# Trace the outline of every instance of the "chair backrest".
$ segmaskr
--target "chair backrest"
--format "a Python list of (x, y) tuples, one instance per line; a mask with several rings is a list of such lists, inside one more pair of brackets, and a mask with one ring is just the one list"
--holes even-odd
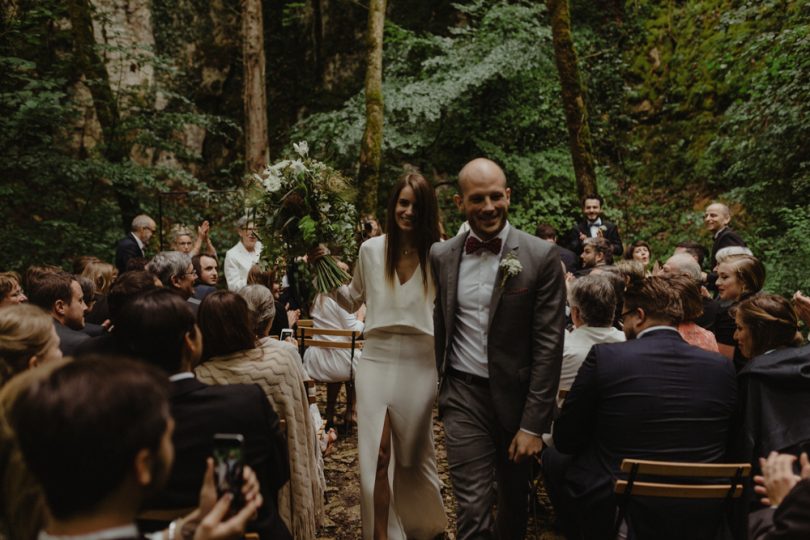
[[(641, 496), (703, 499), (710, 498), (722, 499), (727, 497), (734, 498), (740, 497), (742, 493), (742, 479), (751, 475), (751, 465), (747, 463), (725, 463), (717, 464), (670, 462), (630, 459), (623, 459), (621, 470), (629, 474), (628, 480), (616, 480), (615, 492), (629, 497), (630, 493)], [(660, 479), (695, 479), (698, 478), (711, 478), (719, 481), (711, 484), (696, 484), (684, 482), (662, 481)], [(656, 477), (655, 481), (637, 481), (638, 475), (651, 476)]]
[(314, 320), (310, 319), (299, 319), (297, 323), (297, 324), (299, 328), (306, 327), (313, 327), (314, 325)]
[[(363, 342), (360, 338), (362, 333), (358, 331), (347, 329), (331, 329), (299, 326), (297, 336), (302, 356), (305, 348), (310, 346), (326, 348), (347, 349), (352, 349), (352, 353), (357, 349), (362, 349)], [(334, 341), (317, 339), (313, 336), (335, 336), (349, 338), (344, 341)]]

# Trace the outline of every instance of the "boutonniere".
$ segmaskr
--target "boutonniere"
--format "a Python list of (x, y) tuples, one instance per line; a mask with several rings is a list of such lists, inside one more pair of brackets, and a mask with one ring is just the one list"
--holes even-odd
[(598, 228), (598, 230), (604, 233), (605, 231), (606, 233), (607, 227), (604, 225), (600, 225)]
[(503, 288), (509, 278), (519, 275), (523, 268), (518, 258), (514, 252), (509, 252), (501, 261), (499, 267), (502, 272), (502, 277), (500, 287)]

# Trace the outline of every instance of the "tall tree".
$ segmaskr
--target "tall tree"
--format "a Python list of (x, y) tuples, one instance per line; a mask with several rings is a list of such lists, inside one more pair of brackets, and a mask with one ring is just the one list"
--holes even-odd
[[(102, 150), (104, 157), (112, 163), (119, 164), (128, 159), (133, 145), (120, 127), (120, 115), (117, 98), (111, 87), (108, 73), (103, 60), (98, 54), (93, 30), (92, 9), (89, 0), (71, 0), (67, 3), (73, 39), (77, 70), (84, 78), (93, 99), (93, 104), (104, 139)], [(130, 186), (123, 186), (113, 181), (113, 188), (121, 213), (121, 224), (125, 231), (129, 231), (132, 218), (141, 211), (140, 204), (131, 191)]]
[(361, 215), (376, 214), (380, 174), (383, 127), (382, 61), (383, 57), (383, 35), (386, 6), (386, 0), (370, 0), (369, 6), (367, 39), (367, 64), (365, 82), (366, 123), (362, 140), (358, 176), (358, 184), (360, 195), (360, 207)]
[(579, 75), (576, 53), (572, 39), (569, 6), (568, 0), (545, 0), (550, 13), (555, 60), (560, 80), (562, 98), (569, 137), (569, 146), (575, 174), (578, 194), (580, 198), (588, 194), (597, 192), (597, 186), (586, 102)]
[(268, 164), (268, 133), (267, 104), (265, 88), (265, 60), (263, 31), (262, 0), (242, 0), (241, 8), (242, 16), (244, 85), (243, 90), (245, 137), (245, 163), (248, 172), (260, 171)]

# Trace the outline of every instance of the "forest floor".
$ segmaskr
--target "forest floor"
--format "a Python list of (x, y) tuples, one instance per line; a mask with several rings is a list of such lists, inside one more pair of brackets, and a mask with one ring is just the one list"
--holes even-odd
[[(355, 540), (361, 537), (359, 474), (357, 446), (357, 433), (356, 428), (347, 436), (341, 436), (335, 443), (332, 450), (324, 459), (326, 483), (325, 508), (326, 515), (318, 536), (318, 540)], [(444, 443), (444, 432), (440, 422), (436, 419), (434, 414), (433, 430), (437, 453), (438, 469), (442, 487), (442, 495), (449, 522), (448, 535), (451, 540), (455, 540), (455, 509)], [(534, 540), (562, 540), (564, 537), (554, 533), (550, 520), (550, 504), (541, 485), (538, 491), (538, 502), (530, 516), (526, 538)], [(325, 402), (325, 394), (322, 390), (323, 385), (319, 385), (319, 404), (322, 410)], [(343, 410), (339, 408), (338, 418), (342, 418)], [(344, 395), (341, 391), (340, 401), (344, 402)]]

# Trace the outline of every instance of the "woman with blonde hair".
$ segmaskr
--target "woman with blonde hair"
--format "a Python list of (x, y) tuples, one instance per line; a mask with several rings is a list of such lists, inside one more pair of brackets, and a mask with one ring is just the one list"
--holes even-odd
[(109, 317), (109, 311), (107, 305), (107, 295), (118, 274), (117, 269), (111, 264), (96, 259), (87, 263), (80, 277), (87, 278), (92, 281), (95, 287), (94, 302), (91, 309), (86, 313), (85, 318), (87, 323), (102, 325)]
[(52, 361), (61, 359), (62, 355), (59, 345), (60, 341), (55, 329), (52, 317), (41, 309), (33, 305), (21, 304), (0, 310), (0, 385), (4, 384), (12, 377), (26, 370)]

